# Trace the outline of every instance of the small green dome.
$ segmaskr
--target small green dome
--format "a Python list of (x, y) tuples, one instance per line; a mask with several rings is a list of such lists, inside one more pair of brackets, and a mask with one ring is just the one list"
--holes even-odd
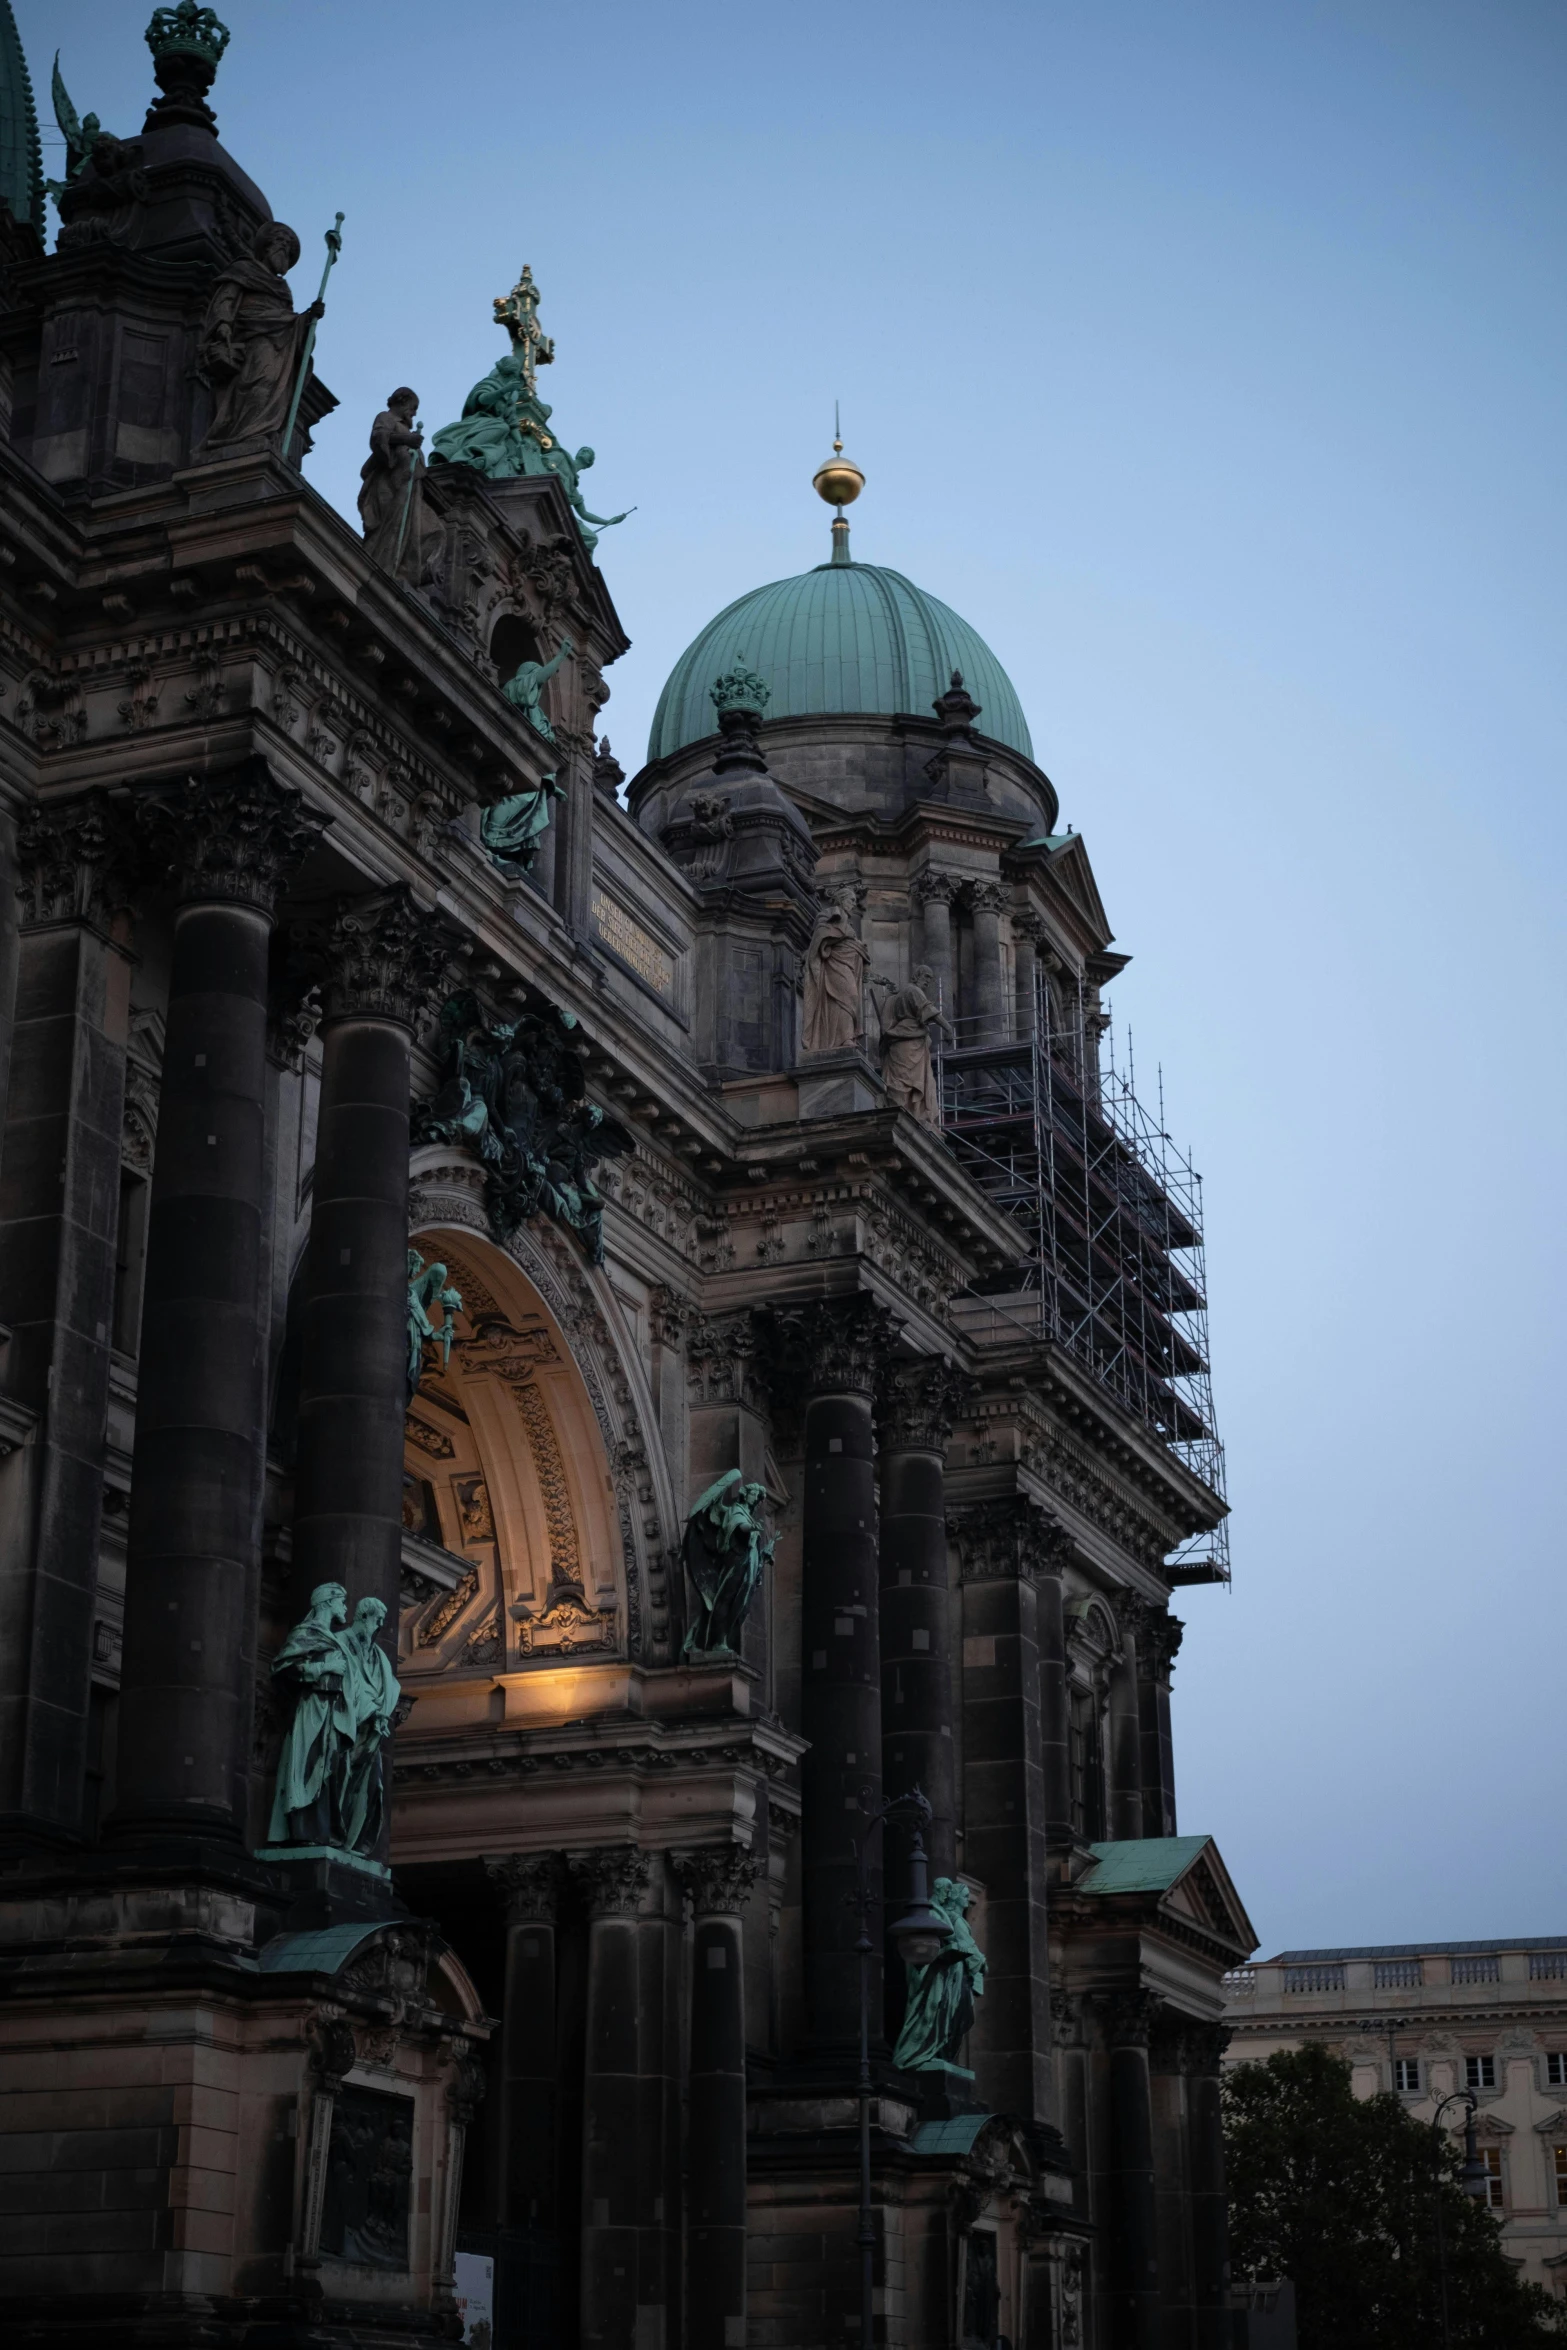
[(825, 714), (928, 715), (956, 669), (981, 710), (976, 729), (1032, 760), (1031, 739), (1016, 692), (991, 650), (962, 617), (895, 571), (859, 562), (838, 561), (746, 593), (708, 623), (676, 663), (661, 694), (650, 733), (649, 760), (658, 759), (717, 732), (710, 688), (721, 675), (740, 664), (758, 672), (770, 688), (767, 719)]

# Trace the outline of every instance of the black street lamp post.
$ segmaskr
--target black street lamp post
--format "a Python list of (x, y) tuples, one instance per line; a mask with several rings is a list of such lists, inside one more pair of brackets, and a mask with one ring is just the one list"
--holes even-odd
[(871, 1934), (872, 1904), (868, 1852), (873, 1831), (900, 1813), (912, 1816), (908, 1911), (887, 1929), (895, 1950), (907, 1965), (926, 1965), (940, 1955), (951, 1939), (951, 1925), (928, 1905), (927, 1861), (920, 1829), (933, 1816), (932, 1805), (918, 1787), (885, 1803), (868, 1817), (857, 1841), (856, 1898), (859, 1932), (856, 1948), (859, 1959), (859, 2060), (858, 2099), (860, 2190), (858, 2243), (860, 2255), (861, 2311), (860, 2350), (872, 2350), (874, 2317), (874, 2232), (871, 2193), (870, 2114), (871, 2093), (870, 2046), (871, 1964), (875, 1948)]
[(1465, 2157), (1460, 2181), (1465, 2192), (1477, 2201), (1488, 2192), (1488, 2175), (1478, 2153), (1475, 2128), (1476, 2098), (1469, 2090), (1457, 2090), (1446, 2095), (1437, 2106), (1431, 2120), (1441, 2323), (1442, 2350), (1451, 2350), (1452, 2340), (1442, 2186), (1443, 2119), (1448, 2107), (1461, 2103), (1465, 2109), (1464, 2136)]

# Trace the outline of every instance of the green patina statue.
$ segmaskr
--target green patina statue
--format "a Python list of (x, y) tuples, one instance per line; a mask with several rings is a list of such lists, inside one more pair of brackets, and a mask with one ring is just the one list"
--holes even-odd
[(541, 707), (542, 689), (575, 650), (573, 638), (565, 634), (554, 657), (546, 663), (525, 660), (502, 688), (503, 695), (523, 716), (535, 732), (554, 745), (557, 739), (551, 722)]
[(371, 1855), (380, 1839), (384, 1816), (383, 1750), (402, 1691), (377, 1637), (388, 1611), (378, 1598), (362, 1598), (347, 1626), (347, 1594), (342, 1584), (326, 1583), (312, 1591), (307, 1615), (290, 1633), (272, 1661), (273, 1679), (294, 1698), (294, 1709), (279, 1759), (269, 1831), (269, 1850), (300, 1848)]
[(598, 531), (622, 522), (634, 508), (613, 517), (599, 517), (586, 507), (578, 477), (595, 463), (595, 451), (586, 445), (571, 455), (549, 428), (553, 410), (537, 393), (537, 366), (554, 361), (554, 344), (537, 325), (539, 292), (527, 265), (509, 296), (494, 301), (494, 322), (507, 328), (512, 348), (468, 394), (461, 420), (441, 428), (431, 442), (432, 462), (468, 466), (486, 478), (498, 480), (553, 474), (562, 484), (586, 547), (596, 547)]
[(414, 1139), (460, 1145), (473, 1150), (486, 1166), (487, 1211), (496, 1237), (503, 1241), (523, 1222), (541, 1212), (576, 1232), (595, 1263), (603, 1261), (603, 1198), (591, 1178), (596, 1162), (629, 1151), (632, 1137), (586, 1098), (582, 1062), (568, 1041), (575, 1019), (546, 1004), (511, 1023), (489, 1022), (471, 990), (451, 997), (442, 1009), (437, 1044), (444, 1079), (435, 1095), (414, 1107)]
[[(503, 871), (532, 867), (539, 841), (550, 824), (553, 800), (563, 796), (553, 770), (533, 786), (501, 800), (481, 812), (480, 836), (494, 863)], [(524, 661), (502, 687), (503, 695), (519, 712), (535, 733), (553, 745), (557, 739), (552, 723), (542, 707), (542, 689), (576, 647), (569, 634), (564, 636), (554, 657), (546, 663)]]
[(684, 1561), (698, 1596), (699, 1611), (686, 1635), (683, 1652), (688, 1655), (736, 1653), (739, 1632), (771, 1559), (777, 1537), (766, 1537), (761, 1514), (766, 1492), (762, 1484), (743, 1482), (738, 1468), (727, 1470), (698, 1500), (688, 1518), (684, 1541)]
[[(430, 1341), (440, 1350), (443, 1371), (448, 1366), (455, 1334), (455, 1314), (463, 1309), (461, 1293), (447, 1285), (447, 1267), (441, 1262), (426, 1263), (419, 1251), (410, 1247), (407, 1256), (408, 1296), (408, 1390), (410, 1398), (416, 1392), (422, 1376), (425, 1344)], [(439, 1325), (431, 1321), (429, 1309), (433, 1302), (444, 1310), (444, 1319)]]
[(983, 1994), (986, 1961), (965, 1920), (971, 1897), (968, 1886), (945, 1876), (935, 1881), (930, 1906), (951, 1925), (952, 1937), (946, 1948), (930, 1964), (907, 1967), (907, 2005), (892, 2061), (900, 2070), (945, 2072), (972, 2079), (972, 2073), (951, 2060), (973, 2022), (975, 2000)]

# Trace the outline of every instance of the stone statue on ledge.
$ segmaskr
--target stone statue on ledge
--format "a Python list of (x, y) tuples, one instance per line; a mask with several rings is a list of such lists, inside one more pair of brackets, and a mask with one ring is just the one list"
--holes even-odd
[(214, 282), (201, 333), (199, 366), (216, 397), (215, 413), (200, 454), (207, 458), (226, 448), (280, 442), (305, 340), (312, 323), (325, 315), (320, 299), (296, 314), (285, 274), (299, 261), (301, 246), (293, 228), (273, 221), (257, 231), (250, 254), (233, 262)]
[(972, 2079), (972, 2073), (951, 2060), (973, 2023), (975, 2000), (983, 1994), (986, 1960), (965, 1920), (971, 1897), (968, 1886), (946, 1876), (935, 1881), (930, 1906), (950, 1924), (952, 1940), (930, 1964), (908, 1966), (905, 2016), (891, 2061), (900, 2070), (945, 2072)]
[(772, 1556), (777, 1537), (766, 1537), (761, 1512), (766, 1499), (763, 1485), (743, 1482), (738, 1468), (726, 1472), (698, 1499), (688, 1519), (684, 1541), (684, 1561), (698, 1596), (699, 1611), (685, 1638), (685, 1655), (737, 1653), (740, 1630)]
[(342, 1584), (326, 1583), (312, 1591), (308, 1612), (280, 1647), (271, 1665), (275, 1680), (295, 1700), (278, 1765), (267, 1852), (270, 1858), (292, 1847), (319, 1855), (334, 1851), (371, 1856), (380, 1838), (384, 1818), (383, 1749), (402, 1693), (377, 1636), (388, 1612), (379, 1598), (362, 1598), (347, 1628), (347, 1594)]
[(805, 956), (802, 1046), (807, 1053), (846, 1050), (858, 1042), (863, 1029), (863, 983), (870, 952), (856, 934), (846, 908), (834, 902), (823, 909)]
[[(427, 1265), (420, 1252), (410, 1247), (407, 1257), (408, 1295), (408, 1390), (410, 1399), (417, 1390), (422, 1376), (425, 1343), (430, 1341), (440, 1350), (442, 1370), (448, 1368), (455, 1335), (455, 1314), (462, 1310), (463, 1300), (459, 1291), (447, 1285), (447, 1266), (437, 1261)], [(428, 1309), (433, 1302), (444, 1309), (444, 1318), (440, 1326), (432, 1322)]]
[(362, 469), (358, 505), (368, 554), (381, 568), (416, 585), (424, 579), (433, 560), (439, 530), (424, 499), (423, 429), (414, 422), (419, 403), (418, 393), (406, 386), (394, 390), (371, 428), (369, 457)]
[(890, 1102), (933, 1128), (940, 1125), (940, 1107), (934, 1080), (930, 1028), (938, 1024), (955, 1043), (955, 1032), (936, 1001), (934, 975), (927, 965), (915, 969), (908, 987), (894, 990), (887, 978), (872, 978), (872, 988), (880, 990), (877, 1001), (882, 1049), (882, 1075)]

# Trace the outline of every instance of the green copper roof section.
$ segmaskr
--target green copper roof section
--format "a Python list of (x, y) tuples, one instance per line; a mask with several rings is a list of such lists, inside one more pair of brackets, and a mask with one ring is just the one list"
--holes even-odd
[(1103, 1895), (1168, 1891), (1213, 1841), (1206, 1835), (1100, 1842), (1090, 1846), (1095, 1865), (1071, 1888), (1076, 1893)]
[(929, 715), (956, 669), (981, 709), (977, 730), (1032, 759), (1031, 739), (1016, 692), (990, 647), (964, 619), (899, 573), (880, 566), (835, 560), (812, 571), (753, 590), (732, 603), (702, 630), (676, 664), (660, 697), (650, 736), (649, 759), (657, 759), (715, 733), (710, 691), (717, 677), (740, 665), (757, 671), (770, 687), (769, 719), (834, 714)]
[(30, 79), (10, 0), (0, 0), (0, 197), (19, 221), (29, 222), (42, 237), (45, 227), (44, 186), (37, 119)]

